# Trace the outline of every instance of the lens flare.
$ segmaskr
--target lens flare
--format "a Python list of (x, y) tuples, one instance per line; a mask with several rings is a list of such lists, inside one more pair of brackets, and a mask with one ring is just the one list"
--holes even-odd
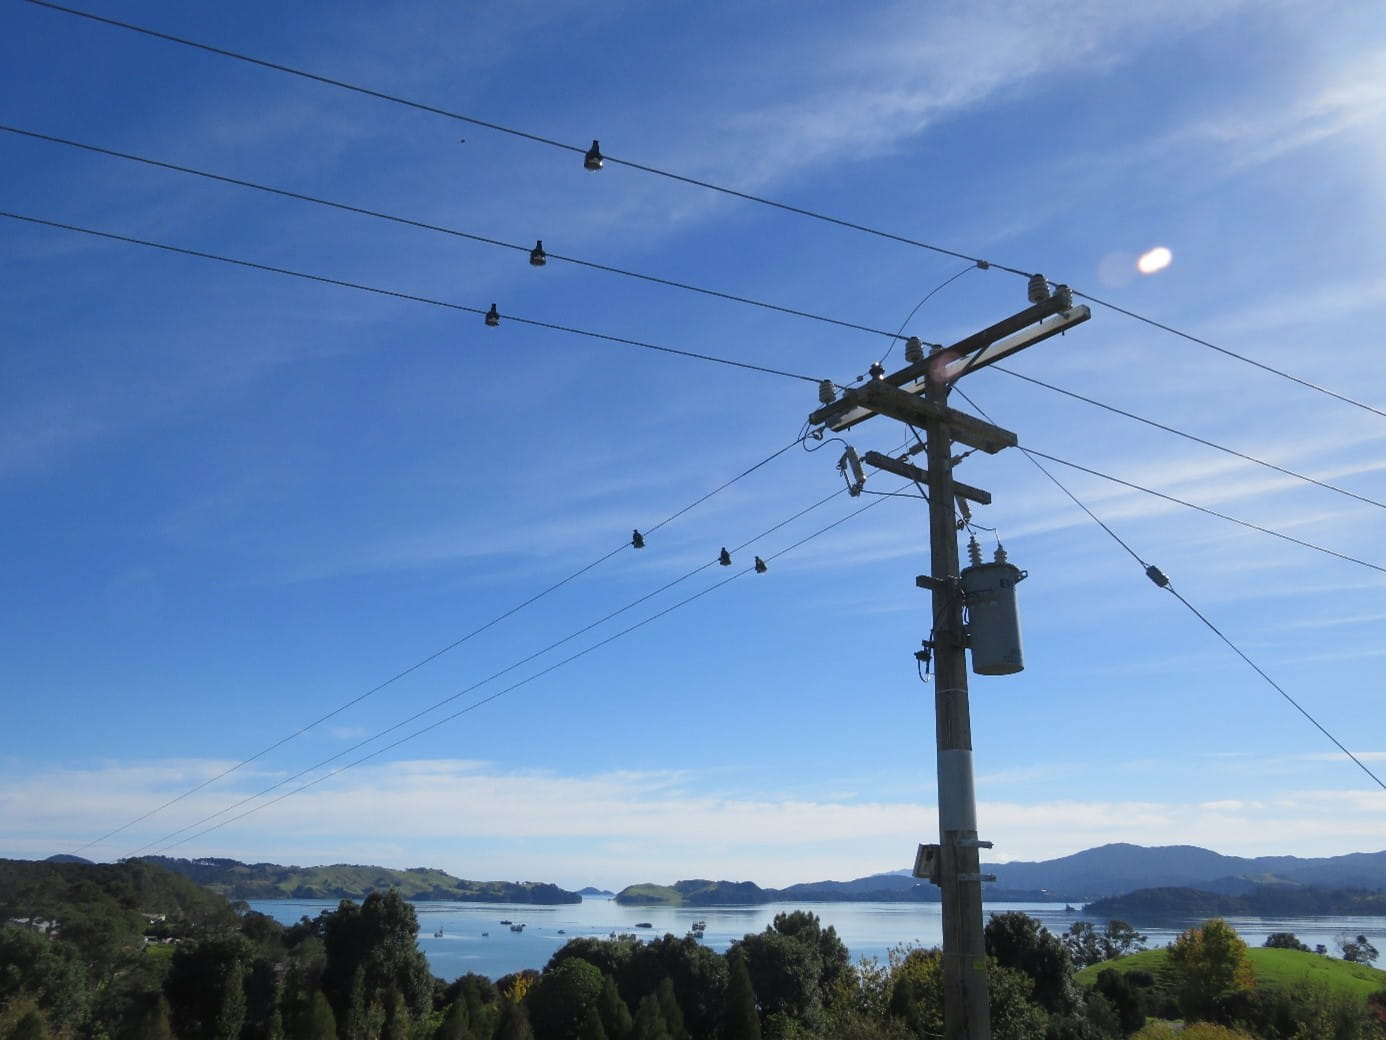
[(1172, 252), (1166, 247), (1160, 246), (1151, 249), (1141, 255), (1137, 261), (1137, 268), (1142, 274), (1149, 275), (1164, 270), (1172, 263)]

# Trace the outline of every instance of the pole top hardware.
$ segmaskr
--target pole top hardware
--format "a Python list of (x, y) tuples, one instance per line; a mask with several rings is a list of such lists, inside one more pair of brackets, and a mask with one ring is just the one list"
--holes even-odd
[[(862, 458), (865, 463), (878, 469), (884, 470), (921, 484), (927, 484), (929, 474), (923, 469), (903, 461), (886, 456), (873, 450), (866, 453)], [(990, 493), (954, 480), (954, 491), (958, 497), (976, 502), (983, 505), (990, 505), (992, 501)]]
[(860, 399), (860, 391), (891, 386), (912, 395), (923, 394), (932, 372), (934, 380), (948, 384), (963, 376), (1091, 318), (1089, 307), (1073, 305), (1071, 293), (1057, 292), (1051, 296), (947, 347), (937, 350), (891, 374), (874, 378), (864, 387), (844, 395), (843, 400), (830, 404), (826, 402), (808, 418), (813, 426), (826, 425), (837, 433), (880, 412), (898, 419), (899, 415), (885, 412)]

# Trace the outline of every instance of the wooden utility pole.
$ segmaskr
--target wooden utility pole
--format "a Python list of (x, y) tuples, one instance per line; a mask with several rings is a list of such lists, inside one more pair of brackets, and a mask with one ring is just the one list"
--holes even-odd
[[(989, 1040), (991, 1035), (972, 753), (972, 740), (951, 453), (952, 440), (946, 420), (936, 417), (925, 424), (930, 527), (935, 703), (944, 969), (944, 1040)], [(925, 399), (941, 407), (946, 406), (949, 383), (929, 380)]]
[(928, 487), (931, 571), (916, 582), (931, 591), (939, 822), (939, 845), (920, 845), (915, 873), (941, 886), (945, 1040), (991, 1040), (983, 917), (980, 848), (991, 848), (991, 842), (978, 840), (964, 621), (964, 595), (960, 577), (955, 502), (959, 497), (989, 505), (990, 494), (953, 480), (953, 441), (993, 454), (1017, 443), (1016, 435), (953, 409), (947, 404), (951, 385), (964, 375), (1089, 319), (1087, 307), (1075, 307), (1065, 286), (1052, 298), (1041, 275), (1030, 278), (1031, 307), (924, 358), (918, 349), (905, 368), (887, 376), (879, 365), (873, 367), (873, 378), (862, 387), (845, 391), (840, 401), (830, 383), (819, 391), (824, 406), (810, 415), (810, 425), (840, 432), (879, 413), (925, 431), (926, 471), (903, 460), (866, 452), (866, 463), (910, 478)]

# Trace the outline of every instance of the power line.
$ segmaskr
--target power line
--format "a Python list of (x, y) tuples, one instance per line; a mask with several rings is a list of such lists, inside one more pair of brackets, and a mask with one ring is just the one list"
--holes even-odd
[(1337, 493), (1375, 507), (1386, 509), (1385, 503), (1236, 450), (1146, 417), (1125, 410), (999, 365), (992, 366), (994, 370), (1107, 411), (1233, 456), (1285, 475)]
[(1186, 607), (1302, 715), (1336, 746), (1379, 786), (1386, 791), (1386, 783), (1328, 730), (1281, 686), (1243, 652), (1236, 644), (1211, 621), (1182, 595), (1176, 591), (1172, 584), (1166, 584), (1165, 588)]
[[(389, 297), (479, 315), (487, 316), (489, 312), (482, 309), (421, 296), (226, 256), (4, 211), (0, 211), (1, 217), (169, 252)], [(739, 368), (818, 384), (822, 381), (814, 377), (744, 362), (652, 343), (504, 313), (505, 320), (540, 328)]]
[[(322, 206), (527, 254), (532, 252), (531, 246), (508, 242), (455, 228), (401, 216), (221, 174), (16, 127), (0, 125), (0, 131), (66, 146), (102, 155)], [(895, 339), (903, 336), (849, 321), (755, 299), (558, 253), (545, 249), (546, 260), (570, 263), (574, 265), (816, 321), (840, 327)]]
[[(1212, 631), (1249, 666), (1310, 722), (1376, 783), (1386, 791), (1386, 784), (1357, 756), (1353, 753), (1277, 683), (1201, 612), (1194, 607), (1187, 599), (1176, 591), (1169, 579), (1159, 568), (1146, 562), (1131, 546), (1118, 536), (1110, 526), (1100, 519), (1097, 515), (1060, 481), (1033, 457), (1037, 455), (1065, 465), (1073, 465), (1029, 449), (1020, 449), (1040, 471), (1091, 518), (1139, 564), (1153, 583), (1158, 587), (1166, 589)], [(965, 400), (990, 421), (990, 417), (962, 392), (958, 391)], [(1363, 565), (1379, 570), (1384, 569), (1365, 562)], [(1140, 490), (1149, 490), (1133, 485), (1127, 485)], [(1212, 512), (1193, 505), (1193, 507), (1202, 511)], [(1233, 519), (1228, 516), (1223, 519)], [(1095, 471), (1086, 470), (1091, 473)], [(1094, 474), (1100, 476), (1104, 474)]]
[[(504, 621), (595, 568), (631, 546), (627, 540), (619, 546), (441, 648), (410, 665), (389, 678), (243, 760), (130, 821), (74, 850), (77, 854), (115, 836), (227, 777), (354, 706), (362, 702)], [(646, 535), (660, 529), (780, 456), (797, 444), (796, 439), (653, 526), (645, 528)]]
[(1207, 348), (1348, 404), (1386, 418), (1386, 410), (1372, 406), (1264, 363), (1260, 362), (1164, 323), (1074, 289), (1073, 294), (1128, 317)]
[[(496, 123), (278, 63), (54, 3), (49, 0), (27, 0), (33, 4), (167, 41), (411, 108), (574, 153), (585, 154), (588, 149)], [(603, 153), (604, 161), (682, 183), (727, 195), (889, 240), (972, 262), (984, 268), (993, 266), (1011, 273), (1028, 277), (1028, 273), (976, 258), (960, 252), (738, 190)]]
[[(531, 683), (689, 604), (747, 574), (755, 572), (755, 567), (747, 567), (710, 586), (563, 659), (511, 685), (454, 712), (279, 796), (167, 845), (162, 843), (193, 827), (198, 827), (284, 786), (333, 761), (367, 745), (477, 688), (482, 682), (464, 690), (344, 751), (196, 823), (135, 851), (161, 844), (164, 852), (271, 806), (381, 755)], [(772, 562), (881, 503), (882, 499), (876, 499), (768, 557)], [(710, 560), (681, 577), (547, 648), (555, 647), (716, 564), (717, 560)], [(840, 489), (736, 547), (738, 552), (810, 511), (841, 495), (845, 489)], [(497, 676), (535, 658), (536, 654), (500, 672)]]
[[(43, 0), (28, 0), (29, 3), (306, 79), (574, 153), (585, 154), (587, 149), (507, 126), (248, 55)], [(815, 211), (603, 153), (604, 161), (873, 236), (963, 260), (985, 270), (993, 268), (1027, 279), (1033, 275), (1017, 268)], [(1075, 289), (1074, 295), (1266, 371), (1384, 418), (1385, 411), (1261, 362), (1256, 361), (1191, 334)]]
[[(69, 139), (0, 124), (0, 129), (4, 132), (74, 148), (159, 168), (238, 186), (271, 194), (356, 214), (453, 236), (519, 252), (529, 252), (529, 246), (495, 239), (457, 229), (393, 214), (378, 211), (293, 191), (207, 171), (129, 153)], [(568, 257), (545, 250), (547, 258), (636, 279), (728, 300), (814, 320), (890, 338), (894, 341), (901, 339), (906, 325), (916, 312), (941, 290), (977, 266), (969, 265), (950, 276), (935, 287), (915, 306), (895, 333), (843, 320), (753, 299), (663, 278), (574, 257)], [(997, 371), (1067, 396), (1113, 413), (1184, 438), (1258, 465), (1318, 486), (1385, 510), (1386, 504), (1317, 479), (1254, 457), (1167, 425), (1107, 404), (1052, 384), (998, 365)]]
[(1109, 481), (1241, 526), (1381, 573), (1386, 573), (1386, 566), (1377, 565), (1287, 534), (1246, 521), (1176, 497), (1031, 448), (1022, 447), (1022, 451)]
[[(570, 152), (585, 155), (588, 149), (518, 129), (267, 60), (43, 0), (28, 0), (29, 3), (298, 77)], [(969, 254), (739, 190), (603, 153), (604, 161), (862, 233), (963, 260), (982, 269), (994, 268), (1029, 279), (1032, 273)], [(1074, 289), (1073, 294), (1091, 302), (1251, 365), (1353, 406), (1386, 418), (1386, 411), (1250, 358), (1164, 323)]]

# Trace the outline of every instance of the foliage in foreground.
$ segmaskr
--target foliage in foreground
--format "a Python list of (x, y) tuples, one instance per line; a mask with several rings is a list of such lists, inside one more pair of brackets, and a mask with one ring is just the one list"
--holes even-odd
[[(721, 955), (691, 936), (576, 938), (555, 953), (546, 967), (493, 980), (469, 973), (450, 983), (431, 977), (418, 944), (415, 910), (396, 892), (373, 894), (287, 928), (253, 911), (237, 913), (179, 879), (160, 878), (147, 863), (73, 875), (46, 868), (37, 883), (0, 892), (7, 918), (38, 919), (39, 925), (0, 925), (0, 1040), (203, 1040), (885, 1040), (924, 1040), (942, 1035), (943, 963), (940, 951), (899, 947), (884, 960), (853, 962), (835, 931), (804, 910), (779, 914), (763, 932), (748, 934)], [(1233, 929), (1217, 919), (1186, 933), (1170, 949), (1120, 957), (1145, 939), (1120, 922), (1055, 937), (1027, 914), (994, 914), (986, 927), (994, 1040), (1162, 1040), (1178, 1036), (1186, 1040), (1384, 1040), (1386, 994), (1367, 1002), (1361, 992), (1278, 980), (1253, 987), (1247, 972), (1248, 953)], [(1327, 959), (1284, 947), (1250, 951), (1260, 957)], [(1089, 983), (1076, 986), (1075, 962), (1105, 957), (1083, 975)], [(1332, 961), (1344, 969), (1379, 975), (1365, 965)]]

